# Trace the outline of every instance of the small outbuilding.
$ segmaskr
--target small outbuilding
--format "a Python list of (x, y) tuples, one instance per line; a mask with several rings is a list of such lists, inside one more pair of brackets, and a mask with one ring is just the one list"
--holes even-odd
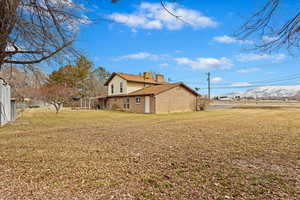
[(11, 113), (11, 89), (9, 85), (4, 79), (0, 78), (0, 126), (5, 124), (12, 120)]

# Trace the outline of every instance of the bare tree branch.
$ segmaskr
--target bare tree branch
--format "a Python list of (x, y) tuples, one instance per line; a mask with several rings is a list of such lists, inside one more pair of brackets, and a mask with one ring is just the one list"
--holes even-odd
[(24, 61), (10, 60), (4, 60), (5, 63), (16, 64), (32, 64), (39, 63), (49, 58), (58, 53), (66, 47), (72, 44), (73, 41), (70, 41), (68, 42), (62, 46), (58, 48), (53, 52), (46, 56), (44, 56), (37, 60)]
[(46, 61), (53, 61), (58, 62), (64, 59), (61, 58), (77, 56), (78, 52), (72, 48), (72, 43), (75, 39), (77, 35), (77, 30), (81, 22), (81, 8), (71, 1), (59, 0), (0, 0), (0, 66), (5, 63), (16, 64), (34, 64)]
[(170, 14), (170, 15), (174, 17), (178, 20), (185, 24), (191, 25), (189, 24), (191, 23), (189, 23), (183, 19), (182, 20), (182, 16), (175, 15), (173, 12), (168, 9), (164, 1), (162, 0), (160, 0), (161, 5), (166, 12)]
[(242, 39), (244, 39), (255, 36), (260, 38), (260, 41), (256, 45), (256, 50), (267, 51), (275, 51), (281, 48), (286, 48), (289, 50), (295, 49), (299, 50), (300, 44), (300, 12), (290, 12), (287, 20), (279, 26), (275, 26), (273, 22), (278, 20), (274, 17), (278, 17), (280, 14), (278, 13), (280, 9), (283, 2), (282, 0), (267, 0), (267, 3), (260, 9), (256, 12), (243, 24), (239, 30), (236, 35)]

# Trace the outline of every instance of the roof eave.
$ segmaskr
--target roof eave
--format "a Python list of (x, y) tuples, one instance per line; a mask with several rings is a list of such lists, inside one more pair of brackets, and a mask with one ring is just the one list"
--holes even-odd
[(114, 95), (110, 95), (105, 98), (108, 98), (121, 97), (125, 97), (140, 96), (144, 96), (155, 95), (152, 93), (148, 93), (144, 94), (126, 94)]
[(117, 75), (117, 73), (113, 72), (106, 82), (105, 81), (104, 86), (108, 86), (108, 83), (112, 80), (115, 75)]
[(182, 86), (188, 90), (192, 93), (197, 96), (202, 96), (195, 91), (183, 83), (181, 82), (179, 83), (174, 83), (174, 86), (166, 89), (155, 94), (156, 95), (157, 95), (172, 89), (178, 86)]
[(140, 81), (126, 80), (129, 82), (143, 83), (147, 84), (151, 84), (160, 85), (164, 83), (153, 82), (141, 81)]
[(142, 81), (134, 80), (130, 80), (126, 78), (119, 73), (113, 72), (109, 78), (104, 84), (104, 86), (108, 86), (109, 83), (114, 77), (115, 76), (117, 75), (123, 79), (129, 82), (142, 83), (149, 84), (153, 84), (157, 85), (166, 84), (162, 82), (160, 83), (161, 82), (146, 81), (147, 80)]

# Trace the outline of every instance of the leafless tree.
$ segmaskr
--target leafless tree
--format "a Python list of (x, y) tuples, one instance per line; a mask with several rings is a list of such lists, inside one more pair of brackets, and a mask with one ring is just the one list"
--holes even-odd
[[(74, 55), (78, 56), (78, 52), (72, 47), (72, 44), (76, 38), (78, 31), (78, 26), (81, 24), (85, 24), (90, 23), (89, 18), (82, 14), (84, 9), (81, 5), (86, 2), (92, 2), (88, 0), (0, 0), (0, 71), (3, 64), (21, 64), (31, 70), (34, 70), (34, 64), (46, 61), (58, 61), (71, 60)], [(105, 0), (114, 3), (118, 2), (118, 0)]]
[[(46, 75), (42, 73), (42, 72), (29, 70), (29, 71), (25, 68), (22, 69), (21, 67), (10, 66), (4, 65), (3, 67), (2, 65), (2, 69), (0, 72), (0, 77), (1, 77), (7, 81), (11, 87), (12, 92), (11, 96), (17, 99), (17, 101), (21, 102), (26, 98), (30, 98), (35, 97), (35, 90), (40, 87), (44, 84), (46, 83)], [(28, 71), (23, 71), (26, 70)]]
[[(241, 38), (244, 39), (254, 36), (258, 36), (261, 40), (256, 44), (257, 50), (268, 51), (272, 51), (277, 50), (281, 48), (287, 48), (289, 51), (294, 49), (299, 50), (300, 44), (300, 16), (299, 7), (293, 11), (292, 10), (288, 12), (285, 9), (285, 14), (283, 15), (279, 12), (283, 10), (284, 4), (284, 0), (266, 0), (267, 2), (245, 22), (236, 34)], [(296, 0), (294, 4), (297, 4)]]
[(72, 88), (68, 88), (60, 85), (44, 85), (43, 87), (39, 88), (38, 96), (36, 98), (43, 101), (48, 103), (54, 106), (56, 111), (56, 113), (58, 113), (62, 107), (64, 103), (70, 101), (72, 96), (76, 93), (75, 92)]
[(53, 58), (57, 61), (60, 59), (67, 59), (69, 55), (76, 55), (76, 51), (71, 46), (76, 37), (79, 24), (84, 24), (89, 22), (87, 17), (81, 14), (82, 8), (70, 0), (0, 0), (0, 65), (9, 63), (14, 64), (23, 64), (32, 65)]
[[(84, 9), (81, 5), (86, 2), (92, 2), (87, 0), (0, 0), (0, 69), (3, 64), (21, 64), (31, 68), (33, 64), (39, 63), (45, 61), (61, 61), (70, 58), (70, 56), (79, 54), (72, 48), (72, 44), (76, 38), (79, 24), (85, 24), (90, 22), (88, 18), (82, 14)], [(115, 3), (120, 0), (105, 0)], [(161, 1), (162, 6), (165, 8), (164, 1)], [(179, 19), (181, 17), (175, 16)]]

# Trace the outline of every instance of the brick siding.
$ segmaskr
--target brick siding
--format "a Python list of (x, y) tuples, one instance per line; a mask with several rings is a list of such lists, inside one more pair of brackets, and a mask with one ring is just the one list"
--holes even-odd
[[(124, 111), (138, 113), (144, 113), (145, 109), (145, 96), (133, 96), (131, 97), (114, 97), (108, 98), (106, 106), (107, 106), (107, 109)], [(150, 113), (155, 113), (155, 104), (154, 99), (151, 95), (150, 100)], [(124, 107), (124, 103), (126, 98), (129, 98), (129, 109), (125, 109)], [(141, 100), (139, 104), (136, 103), (136, 97), (140, 97), (140, 101)]]

